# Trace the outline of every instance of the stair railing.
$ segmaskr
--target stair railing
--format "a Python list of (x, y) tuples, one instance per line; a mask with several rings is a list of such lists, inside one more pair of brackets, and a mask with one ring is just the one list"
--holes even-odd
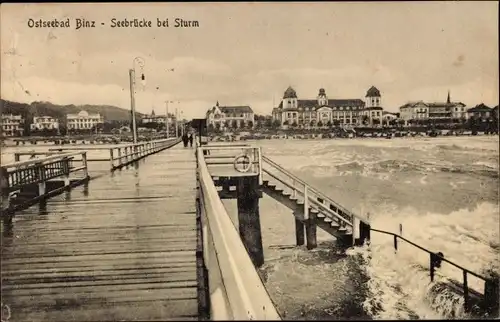
[[(321, 211), (333, 216), (338, 220), (341, 226), (348, 226), (352, 227), (354, 224), (354, 219), (356, 216), (345, 208), (334, 201), (329, 197), (324, 194), (284, 168), (264, 155), (262, 157), (263, 165), (268, 164), (271, 168), (275, 169), (292, 181), (291, 185), (276, 175), (271, 173), (270, 171), (263, 168), (263, 172), (292, 189), (292, 195), (295, 199), (298, 193), (304, 195), (304, 208), (308, 210), (311, 204), (317, 207)], [(331, 206), (329, 208), (325, 203), (325, 202)], [(303, 186), (303, 190), (299, 188)]]

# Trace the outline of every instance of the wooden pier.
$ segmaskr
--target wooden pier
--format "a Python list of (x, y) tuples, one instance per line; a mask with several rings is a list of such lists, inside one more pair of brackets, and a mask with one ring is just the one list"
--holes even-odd
[[(2, 227), (2, 305), (9, 306), (10, 321), (196, 320), (281, 320), (280, 316), (257, 272), (264, 262), (260, 221), (259, 201), (263, 192), (291, 209), (291, 219), (295, 220), (297, 246), (306, 244), (308, 249), (317, 248), (316, 231), (318, 226), (332, 235), (344, 246), (362, 245), (370, 240), (371, 232), (391, 234), (371, 227), (369, 218), (359, 217), (262, 154), (261, 148), (248, 145), (204, 145), (195, 149), (180, 147), (178, 139), (155, 146), (109, 151), (110, 171), (133, 164), (122, 171), (112, 171), (91, 181), (91, 189), (87, 184), (20, 212)], [(434, 269), (443, 263), (450, 264), (464, 271), (463, 288), (457, 281), (451, 289), (464, 295), (466, 309), (470, 309), (472, 299), (489, 312), (498, 311), (498, 284), (413, 243), (393, 233), (396, 248), (400, 240), (430, 253), (430, 277), (432, 281)], [(45, 158), (25, 161), (27, 166), (7, 173), (10, 191), (27, 180), (36, 185), (42, 183), (37, 171), (29, 170), (32, 164), (44, 165), (48, 172), (44, 178), (67, 176), (68, 167), (74, 171), (88, 169), (65, 163), (73, 154), (83, 153), (81, 160), (87, 161), (85, 152), (49, 151), (59, 153)], [(239, 225), (235, 227), (222, 202), (224, 198), (236, 198)], [(481, 293), (471, 290), (466, 283), (468, 274), (485, 279), (485, 291)]]

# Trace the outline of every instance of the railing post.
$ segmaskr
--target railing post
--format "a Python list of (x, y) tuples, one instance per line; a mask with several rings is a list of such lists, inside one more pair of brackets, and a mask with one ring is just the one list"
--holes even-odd
[(64, 186), (66, 187), (70, 186), (70, 171), (69, 166), (70, 160), (68, 157), (64, 157), (62, 161), (63, 161), (64, 173), (63, 179), (64, 181)]
[[(121, 164), (122, 156), (122, 154), (121, 147), (118, 147), (117, 150), (117, 157), (119, 161), (118, 163)], [(114, 167), (114, 161), (112, 161), (113, 163), (112, 162), (112, 167)]]
[(263, 179), (262, 162), (262, 149), (260, 146), (258, 149), (258, 156), (259, 176), (259, 185), (262, 185), (263, 183)]
[(292, 181), (292, 198), (296, 198), (297, 197), (296, 190), (296, 183), (294, 178)]
[(309, 218), (309, 209), (308, 192), (308, 188), (306, 184), (304, 187), (304, 220), (310, 219)]
[(38, 184), (38, 195), (41, 196), (45, 195), (46, 194), (46, 190), (45, 171), (45, 167), (43, 164), (39, 163), (37, 165), (37, 174), (38, 178), (40, 181)]
[(469, 292), (467, 275), (467, 271), (463, 270), (463, 283), (464, 301), (464, 310), (465, 312), (469, 312)]
[(82, 163), (83, 167), (84, 175), (85, 178), (89, 178), (88, 170), (87, 153), (85, 150), (83, 153), (82, 151)]
[(9, 185), (10, 187), (9, 178), (9, 174), (6, 168), (0, 168), (0, 174), (1, 200), (1, 209), (5, 209), (9, 208), (10, 204), (8, 196), (9, 196)]
[(435, 269), (435, 265), (434, 267), (435, 262), (434, 255), (432, 252), (430, 255), (430, 278), (432, 283), (434, 281)]
[(109, 149), (110, 155), (110, 169), (113, 170), (114, 168), (114, 157), (113, 148), (111, 148)]

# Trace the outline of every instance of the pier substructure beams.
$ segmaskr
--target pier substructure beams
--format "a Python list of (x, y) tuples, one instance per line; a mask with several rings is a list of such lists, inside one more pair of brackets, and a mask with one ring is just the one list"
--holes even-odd
[(264, 254), (262, 241), (262, 237), (259, 208), (259, 201), (261, 194), (258, 176), (243, 176), (236, 178), (237, 182), (236, 188), (239, 231), (240, 237), (255, 267), (261, 267), (264, 263)]
[(310, 214), (308, 219), (304, 220), (298, 219), (296, 214), (294, 214), (295, 220), (296, 246), (301, 246), (306, 244), (307, 249), (311, 250), (312, 249), (317, 248), (317, 231), (316, 218), (314, 214)]

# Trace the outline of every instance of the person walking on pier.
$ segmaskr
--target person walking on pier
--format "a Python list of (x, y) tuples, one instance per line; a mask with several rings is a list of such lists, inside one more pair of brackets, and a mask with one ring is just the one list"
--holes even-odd
[(186, 133), (184, 133), (182, 137), (182, 142), (183, 140), (184, 147), (187, 147), (189, 138), (188, 137)]
[(193, 133), (191, 133), (189, 137), (189, 142), (191, 149), (193, 146)]

